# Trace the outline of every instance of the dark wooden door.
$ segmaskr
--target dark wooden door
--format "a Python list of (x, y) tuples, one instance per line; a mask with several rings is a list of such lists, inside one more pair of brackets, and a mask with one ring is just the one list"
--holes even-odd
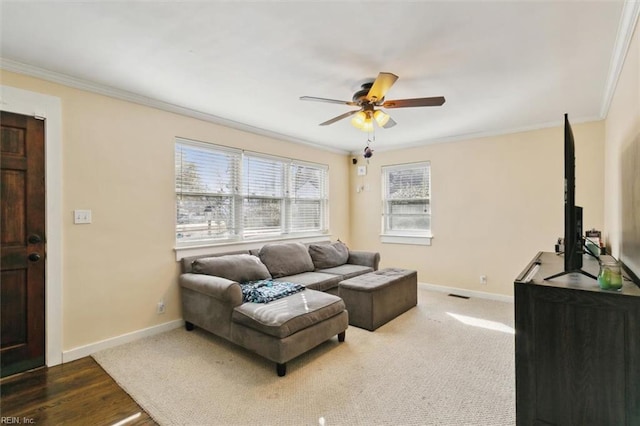
[(0, 372), (2, 377), (44, 365), (45, 357), (45, 204), (44, 121), (31, 117), (0, 111), (1, 142), (0, 147), (1, 179), (0, 184), (0, 243), (1, 247), (0, 308)]

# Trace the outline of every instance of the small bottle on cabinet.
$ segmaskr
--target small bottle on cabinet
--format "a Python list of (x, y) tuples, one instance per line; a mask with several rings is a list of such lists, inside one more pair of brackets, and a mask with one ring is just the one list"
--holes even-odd
[(601, 261), (600, 270), (598, 277), (598, 283), (600, 288), (606, 290), (620, 290), (622, 287), (622, 281), (623, 281), (620, 264), (616, 260), (612, 259), (606, 259)]

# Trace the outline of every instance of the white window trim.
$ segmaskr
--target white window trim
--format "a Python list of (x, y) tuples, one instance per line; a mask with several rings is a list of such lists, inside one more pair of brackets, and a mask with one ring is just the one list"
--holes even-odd
[[(431, 246), (433, 237), (431, 230), (424, 232), (389, 232), (385, 233), (385, 218), (383, 212), (382, 217), (380, 239), (381, 243), (386, 244), (397, 244), (414, 245)], [(425, 166), (429, 166), (429, 174), (431, 174), (431, 161), (423, 161), (421, 162), (400, 164), (387, 166), (383, 166), (382, 179), (383, 179), (382, 186), (382, 208), (384, 213), (386, 198), (386, 182), (385, 171), (403, 170), (410, 166), (416, 167)], [(429, 204), (432, 201), (431, 190), (429, 190)], [(429, 176), (429, 187), (431, 184), (431, 179)]]
[(418, 245), (431, 246), (433, 237), (432, 235), (427, 235), (423, 236), (415, 235), (410, 236), (406, 235), (380, 234), (381, 243), (386, 244), (397, 244)]
[[(329, 231), (330, 227), (329, 220), (329, 184), (328, 179), (329, 165), (311, 162), (246, 150), (180, 137), (176, 137), (174, 142), (202, 148), (241, 154), (240, 169), (242, 174), (242, 165), (244, 155), (285, 162), (285, 175), (288, 176), (290, 165), (294, 164), (322, 169), (326, 173), (324, 181), (325, 196), (321, 213), (323, 228), (317, 232), (298, 232), (293, 234), (283, 233), (275, 235), (263, 235), (251, 236), (243, 238), (240, 234), (234, 238), (212, 241), (213, 240), (176, 242), (174, 248), (176, 255), (176, 260), (193, 255), (214, 253), (216, 247), (220, 251), (239, 250), (256, 247), (268, 242), (287, 241), (312, 242), (328, 241), (330, 237)], [(289, 203), (290, 199), (288, 192), (288, 180), (285, 184), (285, 192), (284, 196), (285, 204)], [(238, 182), (239, 188), (234, 195), (240, 199), (244, 197), (241, 187), (241, 182)], [(240, 222), (240, 230), (242, 230), (242, 222)]]
[(239, 241), (228, 241), (217, 243), (205, 243), (197, 245), (174, 247), (176, 257), (176, 261), (180, 261), (182, 258), (206, 254), (213, 254), (232, 251), (245, 250), (259, 248), (266, 243), (283, 241), (290, 242), (312, 243), (319, 242), (328, 242), (333, 238), (330, 234), (316, 235), (289, 237), (280, 237), (276, 239), (259, 239)]

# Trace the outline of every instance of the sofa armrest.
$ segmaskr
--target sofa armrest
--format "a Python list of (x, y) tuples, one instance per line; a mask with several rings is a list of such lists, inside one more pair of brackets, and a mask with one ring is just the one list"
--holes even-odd
[(380, 255), (378, 252), (358, 251), (353, 251), (349, 250), (349, 257), (346, 263), (371, 267), (374, 271), (378, 270), (379, 263), (380, 259)]
[(242, 293), (240, 285), (236, 282), (223, 278), (211, 275), (190, 273), (185, 273), (180, 275), (179, 282), (181, 286), (192, 290), (215, 298), (222, 302), (228, 303), (232, 306), (238, 306), (242, 304)]

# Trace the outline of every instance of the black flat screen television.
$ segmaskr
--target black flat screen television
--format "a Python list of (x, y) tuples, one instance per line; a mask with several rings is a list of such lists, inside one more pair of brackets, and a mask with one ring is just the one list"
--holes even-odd
[(584, 244), (582, 218), (582, 207), (575, 205), (575, 142), (571, 126), (568, 118), (568, 114), (564, 114), (564, 119), (564, 255), (564, 271), (546, 278), (548, 280), (571, 273), (580, 273), (597, 280), (595, 276), (581, 269), (583, 265)]

